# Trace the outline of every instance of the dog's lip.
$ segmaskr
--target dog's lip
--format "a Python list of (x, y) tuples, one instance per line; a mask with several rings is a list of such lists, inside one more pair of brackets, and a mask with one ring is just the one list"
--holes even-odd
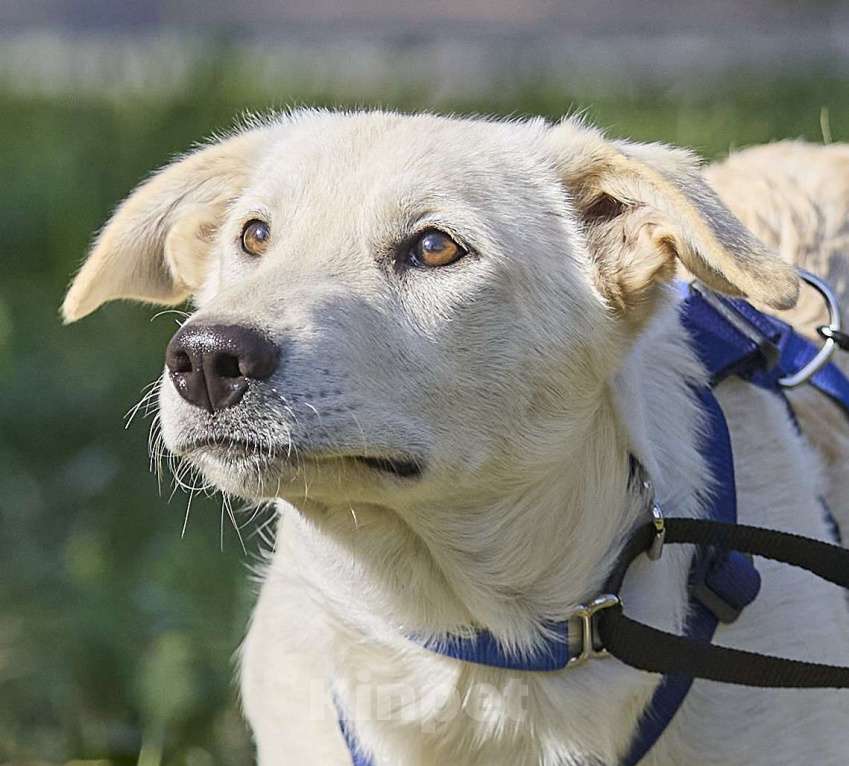
[(252, 455), (268, 457), (274, 457), (277, 450), (257, 440), (244, 439), (236, 437), (218, 436), (208, 436), (202, 438), (194, 439), (183, 444), (176, 450), (178, 454), (189, 455), (193, 453), (205, 450), (217, 450), (240, 451), (248, 455)]
[(375, 470), (393, 474), (400, 478), (415, 478), (421, 475), (423, 468), (421, 461), (407, 456), (402, 458), (394, 457), (366, 456), (356, 456), (351, 458)]
[(224, 451), (228, 457), (234, 457), (233, 453), (242, 453), (237, 457), (261, 458), (270, 462), (280, 458), (294, 463), (311, 462), (317, 463), (341, 460), (358, 463), (374, 471), (393, 475), (399, 478), (406, 479), (419, 477), (423, 470), (423, 462), (417, 457), (406, 453), (386, 454), (356, 454), (329, 452), (313, 452), (292, 449), (288, 447), (265, 444), (260, 441), (228, 436), (208, 436), (182, 444), (179, 453), (190, 455), (207, 450)]

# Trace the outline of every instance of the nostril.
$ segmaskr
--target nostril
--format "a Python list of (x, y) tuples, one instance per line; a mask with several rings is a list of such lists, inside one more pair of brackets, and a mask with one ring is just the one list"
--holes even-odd
[(213, 370), (215, 375), (221, 378), (236, 378), (243, 377), (244, 373), (240, 369), (240, 362), (238, 357), (231, 354), (221, 353), (216, 355), (213, 364)]
[(193, 367), (192, 362), (188, 354), (183, 351), (177, 351), (169, 360), (169, 366), (172, 372), (177, 373), (188, 373), (192, 371)]

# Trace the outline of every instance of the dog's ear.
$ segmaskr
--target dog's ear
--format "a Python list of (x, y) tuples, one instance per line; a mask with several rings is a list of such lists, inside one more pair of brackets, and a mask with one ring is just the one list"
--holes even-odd
[(646, 145), (609, 141), (597, 130), (576, 119), (568, 119), (551, 128), (547, 137), (560, 177), (578, 209), (590, 247), (599, 287), (614, 308), (638, 322), (649, 312), (657, 294), (657, 283), (672, 279), (676, 271), (676, 258), (708, 286), (730, 295), (745, 296), (781, 310), (795, 305), (799, 288), (796, 271), (773, 254), (731, 214), (701, 177), (698, 160), (689, 152), (656, 144)]
[(92, 312), (107, 301), (124, 298), (159, 304), (177, 304), (190, 296), (202, 284), (212, 240), (228, 204), (241, 192), (254, 165), (254, 159), (266, 141), (266, 131), (258, 128), (204, 147), (166, 166), (136, 188), (118, 208), (96, 239), (86, 260), (74, 279), (63, 303), (62, 314), (67, 324)]

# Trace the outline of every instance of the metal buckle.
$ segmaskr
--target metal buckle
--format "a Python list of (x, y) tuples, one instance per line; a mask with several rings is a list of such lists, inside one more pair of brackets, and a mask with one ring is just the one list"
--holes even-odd
[(655, 502), (653, 502), (651, 510), (655, 534), (654, 538), (647, 552), (648, 558), (653, 561), (659, 560), (662, 555), (666, 532), (664, 517), (660, 506)]
[(615, 606), (621, 606), (621, 600), (618, 596), (611, 594), (602, 594), (587, 604), (580, 605), (569, 619), (581, 619), (581, 650), (577, 655), (569, 659), (566, 667), (572, 667), (582, 664), (588, 660), (604, 658), (609, 656), (608, 652), (602, 647), (598, 634), (595, 615), (602, 610)]
[(845, 351), (849, 351), (849, 333), (834, 329), (834, 327), (830, 325), (822, 325), (816, 328), (818, 333), (824, 340), (832, 339), (841, 350)]
[(651, 508), (652, 522), (654, 526), (655, 534), (650, 547), (647, 552), (648, 558), (653, 561), (659, 560), (662, 555), (666, 532), (664, 517), (660, 505), (658, 504), (654, 495), (654, 488), (652, 482), (647, 479), (642, 482), (643, 489), (651, 495)]
[(828, 324), (817, 329), (820, 336), (825, 338), (825, 342), (814, 357), (797, 372), (779, 379), (779, 384), (785, 388), (793, 388), (806, 382), (823, 367), (829, 362), (838, 346), (838, 340), (843, 337), (841, 312), (836, 297), (828, 284), (815, 275), (805, 270), (800, 269), (799, 273), (801, 278), (819, 292), (824, 299), (828, 308), (829, 320)]

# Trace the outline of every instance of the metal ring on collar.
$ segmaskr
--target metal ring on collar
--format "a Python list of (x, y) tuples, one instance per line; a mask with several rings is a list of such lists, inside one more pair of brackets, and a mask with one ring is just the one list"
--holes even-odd
[(799, 274), (803, 280), (817, 290), (824, 299), (828, 308), (829, 318), (828, 323), (818, 330), (819, 334), (827, 339), (814, 357), (804, 366), (796, 372), (779, 379), (779, 384), (785, 388), (793, 388), (806, 382), (829, 362), (838, 346), (834, 336), (839, 337), (843, 335), (840, 308), (835, 295), (828, 284), (815, 275), (805, 270), (800, 269)]

